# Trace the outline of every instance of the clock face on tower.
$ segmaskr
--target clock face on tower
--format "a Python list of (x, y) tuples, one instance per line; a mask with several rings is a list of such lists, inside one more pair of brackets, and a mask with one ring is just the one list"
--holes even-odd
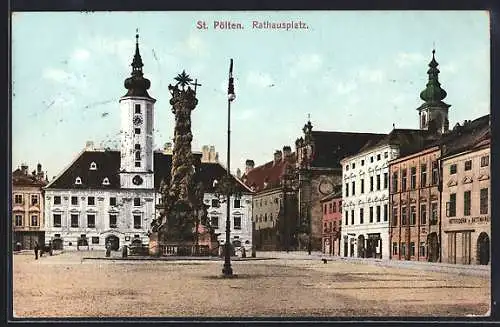
[(143, 183), (143, 179), (138, 175), (134, 176), (132, 181), (133, 183), (133, 184), (137, 185), (141, 185)]
[(137, 114), (137, 115), (134, 116), (133, 121), (134, 125), (137, 126), (141, 125), (143, 122), (142, 116)]

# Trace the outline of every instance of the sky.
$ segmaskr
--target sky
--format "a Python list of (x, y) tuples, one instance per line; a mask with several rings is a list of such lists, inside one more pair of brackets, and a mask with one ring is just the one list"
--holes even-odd
[[(428, 79), (427, 71), (434, 47), (441, 72), (439, 79), (448, 96), (443, 100), (451, 106), (449, 112), (450, 128), (456, 123), (477, 118), (490, 112), (490, 48), (489, 15), (484, 11), (279, 11), (249, 12), (40, 12), (12, 13), (12, 170), (26, 162), (31, 172), (40, 162), (50, 178), (60, 174), (84, 148), (86, 141), (93, 141), (96, 146), (119, 149), (120, 115), (118, 99), (125, 95), (124, 80), (130, 76), (137, 28), (145, 78), (151, 81), (150, 95), (155, 99), (154, 148), (161, 148), (173, 139), (174, 119), (169, 102), (168, 84), (175, 84), (174, 77), (184, 70), (201, 84), (197, 91), (198, 105), (192, 113), (193, 151), (201, 151), (202, 145), (214, 145), (222, 164), (226, 166), (227, 130), (227, 88), (229, 61), (233, 57), (236, 99), (231, 104), (231, 171), (245, 170), (245, 159), (252, 159), (257, 167), (271, 160), (275, 151), (288, 145), (295, 149), (295, 140), (303, 135), (302, 128), (310, 116), (314, 130), (389, 133), (394, 123), (397, 128), (418, 128), (418, 107), (423, 103), (419, 96)], [(253, 29), (253, 22), (302, 22), (303, 29)], [(240, 23), (245, 29), (214, 29), (214, 22)], [(204, 21), (208, 29), (198, 29), (198, 21)]]

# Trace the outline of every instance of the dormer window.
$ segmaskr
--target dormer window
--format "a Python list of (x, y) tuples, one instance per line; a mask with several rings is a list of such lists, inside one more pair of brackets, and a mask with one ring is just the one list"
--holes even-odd
[(81, 185), (82, 183), (81, 178), (80, 177), (76, 177), (75, 181), (75, 185)]
[(97, 166), (95, 162), (92, 162), (90, 165), (90, 170), (97, 170)]
[(105, 185), (110, 185), (110, 184), (109, 180), (106, 176), (103, 180), (102, 184)]

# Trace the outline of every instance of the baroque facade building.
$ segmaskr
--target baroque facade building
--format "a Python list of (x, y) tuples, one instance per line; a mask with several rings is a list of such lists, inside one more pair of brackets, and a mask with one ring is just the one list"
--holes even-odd
[(297, 224), (294, 210), (296, 207), (296, 200), (295, 193), (286, 189), (285, 180), (287, 168), (294, 167), (296, 159), (289, 146), (284, 146), (282, 150), (275, 150), (273, 160), (255, 168), (253, 160), (247, 160), (246, 165), (246, 170), (242, 177), (242, 181), (255, 192), (253, 196), (253, 211), (254, 243), (257, 250), (278, 250), (291, 249), (296, 247), (296, 235), (293, 228), (287, 228)]
[(340, 256), (341, 250), (341, 236), (342, 214), (342, 194), (341, 185), (335, 187), (333, 192), (320, 200), (323, 207), (323, 245), (322, 252), (329, 255)]
[(310, 250), (321, 251), (323, 234), (323, 209), (320, 199), (332, 192), (334, 187), (342, 184), (342, 167), (340, 161), (343, 158), (357, 153), (368, 141), (380, 139), (385, 134), (329, 131), (313, 131), (313, 126), (309, 120), (303, 128), (303, 137), (298, 138), (295, 143), (296, 147), (297, 161), (296, 167), (297, 171), (298, 198), (299, 232), (299, 245), (301, 249), (309, 248)]
[(44, 207), (43, 188), (48, 182), (40, 164), (37, 165), (37, 170), (30, 174), (28, 171), (28, 166), (23, 164), (12, 173), (12, 226), (14, 249), (33, 249), (37, 242), (41, 247), (44, 243), (45, 234), (44, 231)]
[(426, 139), (433, 136), (427, 130), (394, 129), (381, 140), (369, 142), (362, 148), (358, 154), (344, 158), (341, 162), (343, 167), (343, 178), (344, 186), (342, 191), (344, 218), (342, 234), (344, 256), (350, 256), (388, 259), (390, 255), (389, 230), (389, 162), (399, 156), (403, 155), (422, 144)]
[(480, 264), (484, 265), (490, 263), (491, 244), (491, 197), (490, 136), (489, 115), (456, 127), (456, 134), (460, 134), (446, 145), (442, 159), (443, 177), (441, 214), (442, 222), (443, 262), (461, 264)]
[[(138, 36), (136, 34), (136, 47), (132, 65), (132, 75), (123, 83), (128, 92), (120, 98), (121, 126), (120, 151), (105, 149), (96, 149), (90, 141), (84, 150), (52, 181), (45, 188), (45, 218), (46, 239), (51, 240), (56, 248), (76, 249), (80, 246), (86, 248), (103, 249), (107, 243), (115, 250), (124, 244), (139, 243), (148, 244), (152, 220), (160, 216), (157, 207), (161, 198), (160, 193), (161, 184), (169, 181), (172, 162), (171, 146), (167, 145), (164, 151), (153, 151), (154, 100), (147, 92), (151, 82), (142, 75), (143, 62), (139, 51)], [(204, 190), (204, 201), (215, 224), (215, 218), (224, 215), (223, 206), (215, 196), (214, 181), (222, 179), (227, 170), (214, 160), (201, 161), (202, 154), (195, 154), (195, 167), (199, 171)], [(236, 181), (243, 195), (240, 200), (244, 205), (232, 210), (234, 239), (251, 247), (251, 230), (248, 226), (252, 213), (248, 211), (252, 191), (239, 181)]]

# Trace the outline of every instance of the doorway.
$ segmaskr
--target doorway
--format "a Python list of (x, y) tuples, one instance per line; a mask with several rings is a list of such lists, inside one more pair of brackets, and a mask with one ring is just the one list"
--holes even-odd
[(358, 245), (357, 243), (358, 249), (358, 257), (360, 258), (364, 258), (365, 256), (365, 240), (364, 235), (359, 235), (358, 238)]
[(117, 251), (119, 248), (119, 239), (118, 237), (114, 235), (109, 235), (111, 236), (106, 237), (105, 242), (106, 246), (109, 242), (110, 248), (113, 251)]
[(490, 240), (488, 235), (484, 232), (483, 232), (479, 235), (477, 243), (478, 253), (478, 263), (481, 265), (488, 265), (490, 260)]
[(428, 261), (431, 262), (437, 262), (439, 258), (439, 247), (438, 238), (437, 234), (434, 232), (430, 234), (429, 234), (427, 238), (428, 248)]

